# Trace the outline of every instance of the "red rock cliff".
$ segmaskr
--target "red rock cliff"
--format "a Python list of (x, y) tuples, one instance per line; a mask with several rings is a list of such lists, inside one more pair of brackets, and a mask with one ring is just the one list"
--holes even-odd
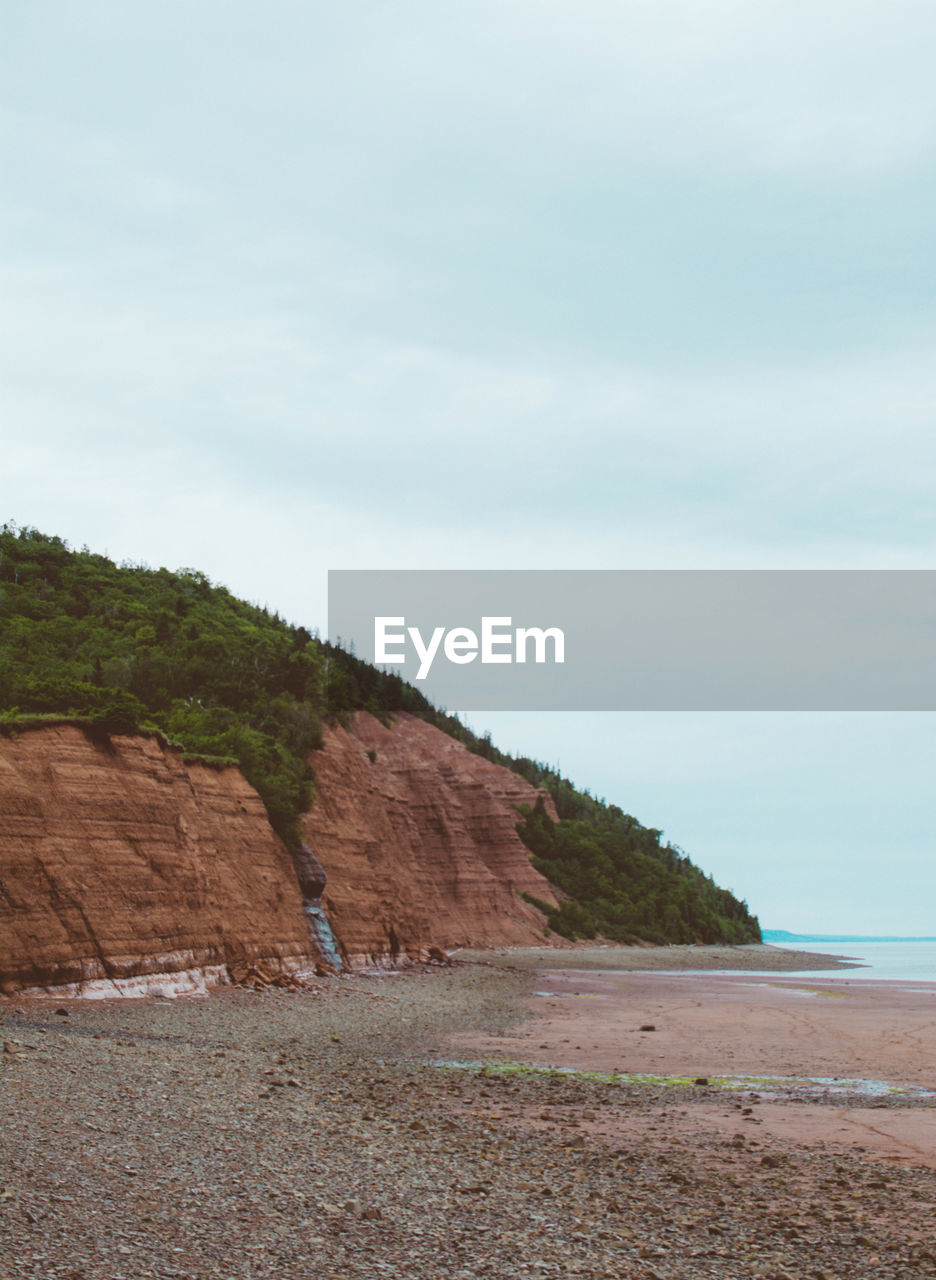
[[(262, 962), (273, 969), (309, 969), (318, 961), (293, 860), (268, 824), (261, 800), (237, 770), (184, 764), (180, 755), (151, 738), (117, 736), (107, 746), (90, 741), (79, 728), (60, 725), (0, 739), (0, 991), (91, 982), (99, 992), (158, 990), (161, 975), (170, 975), (165, 989), (191, 990), (225, 978), (226, 967)], [(423, 721), (401, 715), (391, 730), (359, 712), (348, 729), (330, 729), (312, 760), (317, 776), (315, 805), (304, 821), (306, 839), (329, 875), (323, 903), (346, 960), (354, 966), (423, 957), (432, 948), (543, 943), (543, 918), (518, 896), (522, 890), (554, 903), (552, 888), (530, 865), (528, 852), (516, 834), (517, 804), (535, 802), (537, 792), (516, 775), (477, 756)]]
[(350, 730), (327, 730), (323, 748), (310, 758), (316, 773), (316, 801), (303, 823), (307, 841), (329, 874), (323, 902), (348, 963), (359, 965), (421, 955), (430, 946), (543, 945), (543, 917), (518, 896), (522, 890), (551, 903), (557, 902), (549, 883), (530, 865), (529, 852), (516, 834), (517, 805), (534, 803), (538, 793), (519, 776), (474, 754), (430, 724), (401, 713), (390, 730), (361, 711), (352, 718)]
[(180, 755), (148, 737), (113, 738), (109, 746), (94, 744), (76, 727), (63, 726), (27, 732), (14, 739), (0, 738), (0, 982), (4, 991), (92, 981), (106, 993), (117, 989), (155, 989), (151, 975), (173, 975), (166, 988), (191, 989), (224, 976), (224, 966), (262, 962), (271, 969), (310, 968), (318, 957), (310, 938), (292, 858), (270, 827), (261, 800), (237, 770), (183, 764)]

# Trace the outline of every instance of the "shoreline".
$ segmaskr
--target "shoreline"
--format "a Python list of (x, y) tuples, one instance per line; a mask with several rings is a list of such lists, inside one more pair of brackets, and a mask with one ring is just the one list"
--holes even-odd
[[(522, 970), (548, 969), (661, 971), (722, 970), (729, 971), (792, 971), (805, 968), (832, 970), (865, 967), (844, 957), (775, 948), (768, 944), (636, 946), (577, 944), (571, 943), (564, 947), (540, 948), (456, 949), (449, 954), (455, 963), (506, 967)], [(184, 998), (201, 997), (233, 985), (226, 977), (223, 965), (204, 968), (148, 973), (121, 979), (93, 979), (61, 985), (28, 987), (0, 995), (0, 1011), (18, 1001), (108, 1000), (134, 998)], [(340, 976), (351, 979), (363, 975), (384, 976), (418, 970), (430, 961), (409, 960), (399, 966), (347, 969)], [(300, 985), (316, 982), (314, 968), (297, 968), (291, 973)]]
[(847, 970), (867, 967), (861, 961), (846, 955), (832, 955), (764, 944), (675, 944), (663, 946), (626, 946), (615, 944), (576, 943), (565, 947), (466, 949), (451, 952), (452, 958), (459, 963), (504, 964), (523, 970), (554, 969), (570, 970), (681, 971), (794, 972), (800, 970)]

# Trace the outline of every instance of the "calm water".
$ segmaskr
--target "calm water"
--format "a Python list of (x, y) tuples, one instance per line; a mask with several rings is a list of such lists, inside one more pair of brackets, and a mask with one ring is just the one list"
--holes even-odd
[(936, 982), (936, 941), (881, 941), (859, 942), (826, 941), (820, 942), (770, 943), (784, 949), (809, 951), (815, 953), (847, 957), (861, 962), (866, 968), (845, 970), (797, 970), (796, 975), (851, 980), (865, 979)]

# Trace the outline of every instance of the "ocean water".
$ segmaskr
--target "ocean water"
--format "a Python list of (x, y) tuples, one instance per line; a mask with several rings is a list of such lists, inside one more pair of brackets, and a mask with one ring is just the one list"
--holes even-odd
[(796, 970), (797, 976), (804, 976), (850, 980), (882, 980), (936, 982), (936, 940), (897, 940), (845, 941), (825, 940), (819, 941), (771, 942), (770, 945), (790, 950), (799, 950), (822, 954), (845, 957), (857, 961), (865, 967), (846, 970)]

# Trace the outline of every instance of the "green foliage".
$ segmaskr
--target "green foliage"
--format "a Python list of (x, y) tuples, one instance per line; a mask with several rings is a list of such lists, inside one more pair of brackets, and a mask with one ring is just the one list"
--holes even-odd
[(163, 733), (190, 758), (218, 768), (235, 761), (262, 797), (274, 826), (291, 845), (300, 840), (299, 815), (311, 804), (313, 780), (307, 761), (310, 751), (320, 745), (322, 722), (347, 723), (350, 713), (365, 708), (387, 726), (401, 710), (426, 720), (487, 760), (509, 768), (551, 795), (561, 822), (551, 823), (541, 803), (519, 825), (536, 865), (567, 898), (558, 909), (539, 902), (550, 928), (569, 937), (605, 936), (616, 940), (759, 941), (759, 928), (744, 904), (713, 884), (678, 851), (660, 846), (659, 834), (574, 786), (557, 771), (524, 756), (514, 760), (392, 673), (381, 672), (344, 650), (231, 595), (197, 570), (121, 565), (29, 528), (0, 527), (0, 734), (70, 720), (105, 745), (112, 733)]
[(32, 530), (0, 529), (0, 707), (13, 727), (36, 715), (68, 716), (101, 734), (134, 732), (147, 725), (163, 731), (186, 752), (219, 767), (222, 761), (236, 762), (261, 795), (274, 826), (289, 841), (298, 839), (298, 816), (311, 800), (311, 774), (305, 758), (320, 743), (326, 658), (309, 633), (236, 598), (197, 571), (118, 566), (105, 557), (71, 550), (61, 540)]
[(526, 806), (517, 830), (531, 852), (533, 865), (566, 896), (557, 909), (528, 895), (523, 895), (546, 914), (548, 927), (570, 939), (600, 936), (619, 942), (747, 943), (761, 941), (759, 925), (746, 906), (700, 871), (678, 848), (660, 845), (660, 832), (646, 827), (616, 807), (592, 801), (584, 817), (551, 820), (541, 796), (532, 809)]

